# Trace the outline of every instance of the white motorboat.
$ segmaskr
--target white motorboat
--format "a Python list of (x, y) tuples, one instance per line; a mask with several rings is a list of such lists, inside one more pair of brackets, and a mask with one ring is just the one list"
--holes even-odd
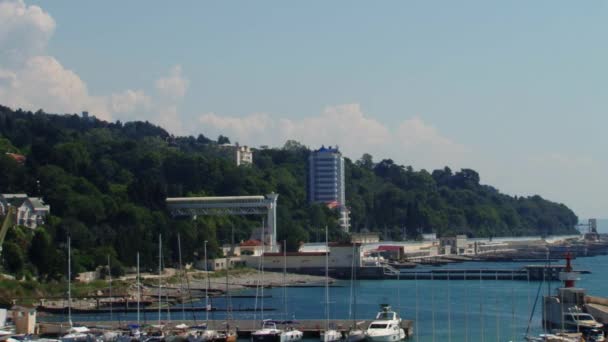
[(276, 322), (269, 320), (264, 320), (262, 324), (262, 328), (256, 331), (251, 334), (251, 340), (254, 342), (281, 342), (281, 336), (283, 332), (282, 330), (277, 328)]
[(87, 342), (91, 341), (91, 342), (96, 340), (95, 336), (92, 335), (90, 331), (87, 327), (71, 327), (66, 335), (62, 336), (60, 340), (63, 342)]
[(329, 329), (321, 332), (320, 337), (320, 341), (323, 342), (327, 342), (340, 341), (342, 338), (342, 334), (338, 331), (334, 329)]
[(395, 311), (392, 311), (389, 305), (383, 304), (381, 306), (381, 310), (377, 315), (375, 320), (371, 322), (367, 330), (366, 335), (368, 340), (376, 342), (390, 342), (403, 340), (405, 337), (405, 332), (401, 327), (401, 319)]
[(288, 326), (281, 334), (280, 338), (280, 342), (291, 342), (300, 341), (303, 337), (303, 332), (294, 328), (290, 326)]
[(366, 336), (366, 332), (364, 330), (354, 327), (356, 328), (351, 328), (348, 332), (346, 338), (347, 342), (357, 342), (365, 340)]

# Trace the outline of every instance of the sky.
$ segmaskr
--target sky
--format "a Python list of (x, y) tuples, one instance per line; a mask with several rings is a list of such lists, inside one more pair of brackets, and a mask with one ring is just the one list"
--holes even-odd
[(608, 123), (608, 3), (604, 1), (468, 1), (222, 1), (44, 1), (0, 0), (0, 103), (16, 108), (62, 113), (79, 113), (85, 110), (103, 120), (149, 120), (177, 135), (202, 134), (214, 138), (221, 133), (242, 144), (280, 146), (292, 138), (312, 148), (337, 144), (346, 156), (354, 160), (369, 152), (377, 162), (385, 157), (416, 169), (471, 168), (480, 172), (482, 182), (514, 196), (538, 195), (570, 206), (581, 218), (608, 217), (608, 138), (606, 134)]

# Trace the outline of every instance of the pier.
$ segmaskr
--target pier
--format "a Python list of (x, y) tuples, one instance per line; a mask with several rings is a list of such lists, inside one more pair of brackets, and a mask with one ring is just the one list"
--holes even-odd
[[(305, 337), (319, 337), (321, 331), (325, 330), (326, 320), (320, 319), (303, 319), (292, 325), (297, 329), (303, 332)], [(262, 320), (235, 320), (230, 322), (231, 326), (237, 328), (238, 337), (248, 337), (253, 332), (261, 328)], [(66, 333), (69, 328), (69, 323), (63, 322), (61, 323), (39, 323), (39, 334), (58, 336)], [(127, 328), (126, 323), (110, 322), (81, 322), (94, 330)], [(328, 321), (332, 327), (343, 333), (347, 333), (353, 322), (352, 320), (340, 319), (333, 319)], [(185, 324), (189, 326), (202, 325), (205, 321), (201, 320), (199, 321), (177, 321), (163, 322), (165, 329), (172, 330), (177, 324)], [(222, 330), (226, 328), (227, 320), (208, 320), (209, 329)], [(406, 338), (412, 336), (414, 326), (413, 321), (403, 319), (401, 325), (406, 334)], [(362, 328), (367, 328), (372, 320), (358, 320), (357, 323)], [(75, 326), (80, 325), (75, 322)]]
[[(391, 267), (385, 267), (384, 274), (385, 278), (405, 280), (507, 280), (540, 281), (559, 281), (559, 274), (564, 271), (565, 265), (529, 265), (518, 269), (445, 269), (412, 271), (400, 271)], [(583, 270), (578, 273), (587, 274), (592, 272)]]

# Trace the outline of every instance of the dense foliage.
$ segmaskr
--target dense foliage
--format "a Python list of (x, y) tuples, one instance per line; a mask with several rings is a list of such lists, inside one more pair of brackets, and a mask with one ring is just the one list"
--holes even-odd
[[(323, 205), (307, 203), (305, 185), (309, 149), (294, 141), (288, 141), (283, 148), (256, 150), (253, 166), (237, 166), (222, 155), (219, 144), (229, 142), (223, 135), (215, 141), (204, 136), (174, 137), (161, 128), (146, 122), (111, 123), (84, 119), (76, 115), (54, 115), (17, 111), (0, 106), (0, 192), (39, 195), (51, 206), (52, 214), (44, 226), (34, 231), (22, 227), (9, 231), (3, 250), (3, 267), (10, 272), (55, 280), (64, 274), (66, 261), (65, 242), (71, 235), (75, 270), (93, 269), (111, 259), (115, 273), (121, 272), (121, 267), (134, 265), (138, 251), (144, 266), (151, 268), (156, 264), (158, 237), (162, 233), (167, 263), (177, 261), (177, 239), (180, 235), (184, 261), (195, 261), (203, 257), (203, 241), (207, 239), (210, 258), (220, 254), (219, 244), (248, 239), (252, 229), (261, 225), (261, 217), (200, 217), (195, 220), (171, 218), (165, 209), (165, 197), (170, 196), (207, 195), (255, 195), (275, 192), (279, 194), (278, 217), (279, 240), (287, 240), (288, 248), (294, 250), (301, 241), (320, 241), (324, 238), (323, 229), (328, 226), (333, 239), (343, 238), (337, 226), (337, 214)], [(365, 155), (355, 162), (346, 161), (347, 195), (354, 231), (368, 230), (384, 232), (386, 239), (417, 238), (421, 233), (434, 231), (442, 235), (465, 233), (471, 236), (489, 236), (572, 233), (578, 218), (566, 206), (547, 201), (538, 196), (513, 198), (479, 182), (479, 176), (475, 171), (466, 169), (454, 173), (447, 168), (430, 173), (398, 165), (389, 159), (374, 163), (371, 156)], [(24, 154), (28, 160), (22, 165), (3, 153), (8, 151)]]

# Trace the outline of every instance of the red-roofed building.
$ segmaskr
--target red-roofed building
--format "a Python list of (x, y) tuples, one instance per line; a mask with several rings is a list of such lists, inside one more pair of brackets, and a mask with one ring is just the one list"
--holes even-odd
[(26, 157), (26, 156), (20, 154), (7, 152), (6, 155), (17, 162), (18, 163), (22, 165), (24, 164), (27, 158)]
[(263, 248), (261, 241), (251, 239), (241, 242), (239, 246), (239, 254), (242, 255), (250, 255), (257, 256), (261, 255)]

